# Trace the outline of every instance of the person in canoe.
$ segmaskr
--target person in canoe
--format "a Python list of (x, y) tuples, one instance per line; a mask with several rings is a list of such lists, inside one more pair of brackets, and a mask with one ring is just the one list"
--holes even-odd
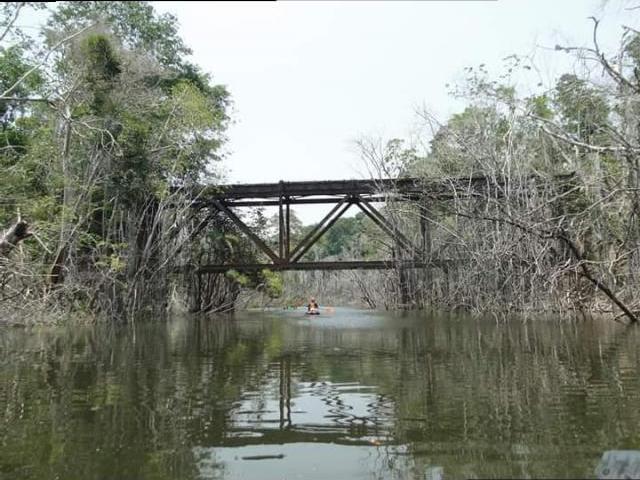
[(319, 315), (320, 313), (318, 304), (315, 299), (314, 297), (311, 297), (308, 305), (307, 306), (307, 310), (306, 314), (311, 315)]

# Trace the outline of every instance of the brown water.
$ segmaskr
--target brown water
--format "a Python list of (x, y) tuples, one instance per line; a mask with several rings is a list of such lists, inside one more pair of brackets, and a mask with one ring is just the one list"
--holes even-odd
[(405, 316), (341, 309), (313, 319), (292, 311), (241, 314), (234, 319), (199, 320), (176, 319), (168, 323), (143, 323), (123, 328), (0, 329), (0, 479), (401, 479), (448, 478), (594, 477), (594, 470), (604, 451), (614, 449), (640, 449), (640, 330), (604, 322), (565, 323), (549, 321), (500, 323), (456, 317)]

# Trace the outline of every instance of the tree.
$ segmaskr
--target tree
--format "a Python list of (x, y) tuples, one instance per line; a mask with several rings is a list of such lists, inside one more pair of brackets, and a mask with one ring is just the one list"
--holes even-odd
[[(216, 181), (228, 118), (229, 93), (186, 59), (189, 51), (177, 34), (175, 17), (156, 14), (147, 2), (62, 2), (49, 19), (44, 45), (32, 45), (32, 56), (17, 48), (0, 50), (0, 63), (4, 64), (0, 84), (12, 96), (1, 104), (7, 148), (0, 151), (0, 163), (8, 167), (11, 181), (1, 193), (15, 199), (4, 207), (4, 221), (15, 215), (15, 203), (20, 203), (20, 213), (36, 226), (39, 244), (28, 249), (21, 264), (35, 270), (36, 276), (47, 281), (27, 291), (53, 298), (63, 307), (78, 303), (120, 319), (145, 310), (164, 306), (173, 256), (192, 235), (180, 233), (193, 224), (187, 190), (196, 183)], [(34, 102), (25, 97), (46, 91), (46, 102)], [(43, 51), (42, 59), (54, 59), (50, 66), (40, 59), (33, 65), (28, 59)]]

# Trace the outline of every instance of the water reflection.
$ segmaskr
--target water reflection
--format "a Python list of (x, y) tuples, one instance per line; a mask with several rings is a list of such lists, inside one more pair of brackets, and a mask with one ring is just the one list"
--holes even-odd
[(596, 470), (597, 479), (635, 479), (640, 478), (640, 451), (629, 450), (629, 451), (614, 450), (605, 452)]
[(196, 320), (179, 318), (167, 324), (144, 323), (122, 329), (94, 328), (15, 330), (0, 331), (0, 478), (159, 478), (417, 478), (506, 477), (593, 477), (604, 450), (640, 449), (640, 386), (637, 330), (599, 322), (564, 323), (550, 322), (496, 324), (490, 321), (450, 317), (401, 317), (340, 309), (333, 315), (310, 320), (296, 312), (249, 313), (234, 319)]

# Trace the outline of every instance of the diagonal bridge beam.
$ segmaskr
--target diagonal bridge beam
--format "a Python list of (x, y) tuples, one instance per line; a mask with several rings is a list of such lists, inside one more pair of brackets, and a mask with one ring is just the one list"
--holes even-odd
[(348, 209), (351, 204), (351, 198), (348, 196), (341, 199), (321, 221), (303, 238), (291, 254), (290, 263), (294, 263), (301, 259), (304, 255), (322, 236)]
[(251, 239), (257, 247), (261, 250), (275, 263), (280, 263), (280, 257), (273, 252), (270, 247), (265, 244), (263, 240), (254, 233), (249, 226), (248, 226), (230, 209), (219, 200), (213, 200), (212, 202), (213, 206), (223, 213), (227, 215), (237, 227)]
[(225, 271), (230, 269), (253, 271), (259, 266), (276, 270), (341, 269), (338, 264), (343, 264), (345, 269), (359, 268), (371, 269), (390, 268), (397, 263), (387, 261), (361, 262), (348, 261), (344, 262), (300, 262), (304, 256), (336, 222), (354, 204), (389, 237), (396, 240), (397, 244), (411, 253), (415, 253), (419, 250), (366, 199), (357, 194), (349, 194), (333, 200), (337, 202), (321, 221), (316, 224), (291, 251), (290, 224), (290, 209), (291, 197), (282, 195), (278, 200), (279, 233), (278, 238), (278, 249), (277, 253), (262, 240), (239, 216), (235, 214), (227, 203), (222, 200), (214, 199), (210, 203), (216, 210), (225, 215), (271, 260), (272, 264), (252, 264), (214, 265), (204, 266), (199, 269), (199, 273), (211, 273)]
[(380, 212), (369, 202), (367, 200), (363, 199), (358, 196), (354, 202), (367, 217), (369, 218), (382, 230), (391, 238), (396, 240), (403, 248), (413, 253), (417, 251), (417, 250), (413, 243), (409, 240), (400, 232), (398, 228), (388, 222)]

